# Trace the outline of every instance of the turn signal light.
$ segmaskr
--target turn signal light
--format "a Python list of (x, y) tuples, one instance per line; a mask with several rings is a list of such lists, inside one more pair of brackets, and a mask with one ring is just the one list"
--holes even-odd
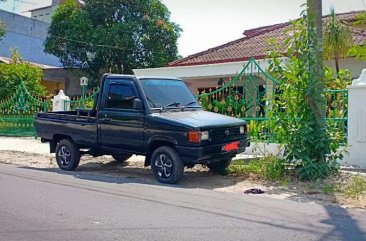
[(194, 143), (199, 143), (201, 140), (201, 133), (198, 131), (190, 131), (188, 134), (188, 141)]

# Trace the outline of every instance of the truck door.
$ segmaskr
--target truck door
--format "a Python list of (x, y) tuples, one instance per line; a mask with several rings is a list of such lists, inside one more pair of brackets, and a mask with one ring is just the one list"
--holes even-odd
[(127, 78), (110, 79), (106, 79), (101, 103), (101, 107), (98, 118), (99, 120), (99, 142), (103, 148), (122, 150), (133, 153), (142, 153), (144, 148), (143, 142), (144, 134), (144, 114), (142, 110), (133, 109), (133, 100), (140, 97), (134, 83), (133, 79), (126, 77)]

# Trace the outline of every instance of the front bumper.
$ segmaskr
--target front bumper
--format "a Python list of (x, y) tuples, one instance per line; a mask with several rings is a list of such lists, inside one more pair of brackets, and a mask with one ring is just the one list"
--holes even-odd
[(211, 146), (196, 147), (176, 146), (176, 148), (182, 159), (186, 163), (203, 164), (207, 164), (221, 160), (232, 158), (238, 154), (244, 152), (249, 142), (245, 139), (239, 140), (240, 144), (239, 145), (239, 149), (237, 150), (227, 152), (222, 150), (223, 145), (228, 143), (211, 145)]

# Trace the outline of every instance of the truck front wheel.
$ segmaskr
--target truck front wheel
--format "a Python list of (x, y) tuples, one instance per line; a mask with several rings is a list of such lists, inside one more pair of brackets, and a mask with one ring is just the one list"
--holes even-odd
[(64, 170), (69, 171), (75, 170), (79, 164), (81, 156), (80, 151), (77, 145), (71, 141), (67, 139), (63, 139), (57, 144), (56, 151), (56, 161), (60, 169)]
[(151, 167), (154, 175), (157, 180), (162, 183), (174, 184), (180, 181), (183, 175), (184, 167), (183, 163), (179, 155), (175, 149), (171, 147), (167, 146), (163, 146), (156, 149), (153, 153), (151, 157)]

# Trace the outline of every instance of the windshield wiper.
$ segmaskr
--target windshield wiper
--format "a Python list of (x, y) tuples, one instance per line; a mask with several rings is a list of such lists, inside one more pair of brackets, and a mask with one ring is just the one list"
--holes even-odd
[[(196, 104), (198, 103), (195, 101), (191, 101), (193, 102), (190, 102), (184, 105), (181, 110), (183, 111), (183, 110), (191, 105)], [(195, 107), (200, 107), (198, 106), (192, 106)]]
[(173, 102), (175, 103), (172, 103), (165, 105), (160, 108), (160, 113), (165, 109), (169, 107), (177, 107), (182, 103), (177, 102)]

